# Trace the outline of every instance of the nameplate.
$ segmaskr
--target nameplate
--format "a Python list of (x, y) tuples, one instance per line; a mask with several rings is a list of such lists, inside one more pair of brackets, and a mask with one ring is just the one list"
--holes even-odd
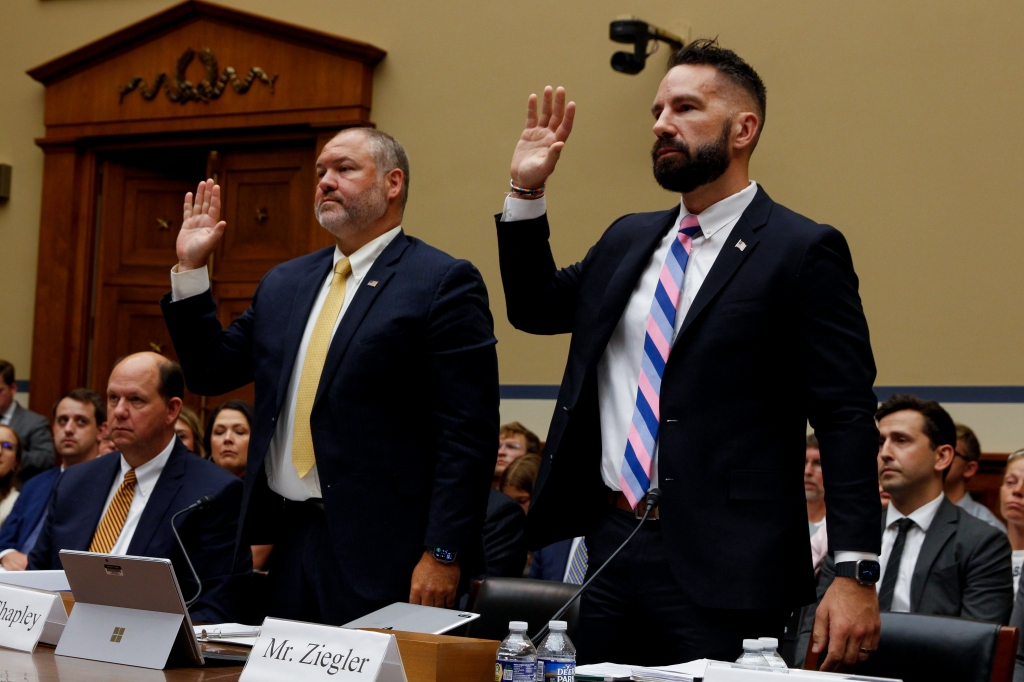
[(278, 682), (320, 680), (338, 680), (346, 682), (408, 682), (394, 635), (327, 626), (266, 617), (238, 682)]
[(48, 620), (58, 619), (58, 614), (50, 615), (56, 609), (64, 610), (60, 597), (56, 594), (0, 584), (0, 647), (29, 652), (34, 652)]

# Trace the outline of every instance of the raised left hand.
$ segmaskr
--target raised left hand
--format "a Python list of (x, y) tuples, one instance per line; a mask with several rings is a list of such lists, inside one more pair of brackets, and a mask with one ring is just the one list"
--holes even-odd
[(412, 575), (411, 589), (408, 603), (445, 608), (452, 608), (455, 604), (456, 594), (460, 576), (460, 568), (457, 561), (448, 564), (444, 564), (436, 560), (431, 554), (424, 552)]
[(828, 652), (820, 667), (821, 671), (832, 671), (850, 668), (857, 663), (865, 660), (877, 649), (880, 629), (880, 620), (877, 594), (874, 585), (862, 585), (853, 578), (837, 577), (827, 591), (817, 609), (812, 633), (813, 651), (820, 654), (827, 644)]

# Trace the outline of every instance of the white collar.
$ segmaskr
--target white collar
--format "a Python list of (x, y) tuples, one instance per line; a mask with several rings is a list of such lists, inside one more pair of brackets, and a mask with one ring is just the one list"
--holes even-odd
[(8, 408), (3, 414), (0, 423), (9, 424), (18, 406), (17, 400), (12, 398), (11, 404)]
[[(751, 180), (746, 188), (715, 203), (697, 215), (702, 233), (705, 239), (710, 239), (717, 231), (738, 220), (753, 200), (757, 190), (757, 183)], [(691, 215), (680, 198), (681, 209), (680, 214), (681, 218)]]
[(909, 518), (925, 532), (927, 532), (938, 511), (940, 505), (945, 497), (944, 493), (940, 493), (935, 499), (922, 506), (910, 514), (906, 516), (896, 508), (894, 500), (890, 502), (887, 509), (886, 526), (888, 528), (897, 521), (905, 517)]
[[(168, 460), (177, 440), (176, 435), (171, 438), (170, 443), (155, 457), (146, 463), (135, 468), (136, 482), (135, 494), (140, 494), (146, 499), (155, 486)], [(131, 467), (121, 454), (121, 468), (122, 480)]]
[[(402, 229), (400, 225), (377, 237), (361, 247), (348, 257), (352, 270), (352, 274), (358, 284), (361, 281), (375, 261)], [(336, 265), (341, 258), (345, 257), (337, 246), (333, 258), (333, 264)]]

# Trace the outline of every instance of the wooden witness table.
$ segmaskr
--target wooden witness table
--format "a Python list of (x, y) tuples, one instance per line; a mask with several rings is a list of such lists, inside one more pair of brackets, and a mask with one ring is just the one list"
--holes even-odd
[[(183, 667), (155, 670), (54, 655), (54, 647), (40, 644), (33, 655), (0, 648), (0, 682), (218, 682), (236, 682), (243, 669), (241, 665), (223, 665), (215, 662), (203, 668)], [(489, 682), (493, 680), (495, 656), (499, 641), (399, 632), (394, 631), (409, 682)], [(246, 648), (203, 643), (204, 651), (244, 652)]]

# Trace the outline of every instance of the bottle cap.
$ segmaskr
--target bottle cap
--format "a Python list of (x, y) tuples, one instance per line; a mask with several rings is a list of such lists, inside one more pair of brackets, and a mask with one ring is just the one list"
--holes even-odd
[(763, 643), (766, 647), (771, 648), (778, 648), (778, 639), (770, 637), (760, 637), (759, 641)]
[(510, 631), (524, 631), (528, 629), (528, 623), (525, 621), (510, 621), (509, 626)]
[(567, 631), (567, 622), (565, 621), (553, 620), (549, 622), (549, 629), (552, 631)]
[(756, 639), (743, 639), (743, 649), (747, 649), (760, 650), (763, 648), (763, 644), (760, 640)]

